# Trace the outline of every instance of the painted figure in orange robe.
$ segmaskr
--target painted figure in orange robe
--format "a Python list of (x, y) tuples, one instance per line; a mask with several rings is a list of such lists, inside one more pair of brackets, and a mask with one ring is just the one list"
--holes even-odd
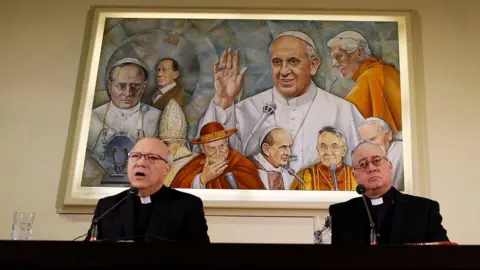
[(194, 158), (179, 171), (169, 186), (173, 188), (195, 188), (218, 189), (234, 189), (226, 179), (226, 174), (232, 172), (235, 179), (238, 189), (266, 189), (262, 182), (260, 176), (254, 163), (239, 153), (229, 147), (228, 138), (238, 130), (234, 129), (225, 130), (221, 124), (216, 122), (210, 122), (202, 127), (199, 138), (190, 142), (193, 144), (199, 144), (203, 153)]
[(343, 158), (347, 150), (346, 139), (341, 131), (331, 126), (327, 126), (318, 131), (317, 146), (317, 150), (320, 162), (314, 164), (307, 168), (301, 170), (296, 174), (304, 181), (305, 186), (299, 184), (298, 180), (295, 179), (291, 189), (296, 190), (335, 190), (335, 187), (333, 174), (329, 167), (334, 164), (339, 191), (344, 191), (355, 190), (357, 185), (353, 173), (353, 168), (348, 166), (343, 162)]
[(345, 31), (332, 38), (326, 45), (330, 48), (330, 53), (333, 59), (332, 67), (338, 69), (344, 78), (350, 78), (356, 83), (345, 98), (356, 106), (364, 118), (375, 117), (381, 118), (389, 124), (394, 134), (402, 131), (401, 95), (400, 74), (394, 65), (372, 56), (368, 43), (364, 37), (359, 33), (354, 31)]

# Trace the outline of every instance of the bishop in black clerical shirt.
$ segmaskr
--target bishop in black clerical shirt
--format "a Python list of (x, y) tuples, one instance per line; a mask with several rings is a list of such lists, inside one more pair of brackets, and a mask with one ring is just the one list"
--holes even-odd
[[(100, 240), (114, 241), (125, 240), (132, 240), (140, 242), (163, 241), (177, 243), (209, 243), (208, 228), (204, 213), (202, 200), (196, 196), (167, 187), (163, 184), (171, 168), (168, 147), (160, 140), (156, 138), (144, 138), (137, 142), (128, 156), (128, 176), (132, 187), (138, 189), (138, 195), (132, 194), (127, 190), (115, 195), (100, 199), (94, 213), (94, 220), (106, 213), (97, 223), (98, 229), (95, 235), (91, 227), (85, 241)], [(118, 206), (112, 207), (118, 202)], [(114, 209), (108, 213), (108, 209)]]
[[(388, 160), (386, 150), (380, 145), (367, 141), (359, 144), (352, 152), (352, 158), (354, 166), (354, 176), (358, 184), (365, 184), (366, 190), (367, 204), (371, 212), (377, 235), (377, 244), (399, 244), (448, 241), (447, 232), (442, 225), (442, 217), (440, 213), (438, 202), (425, 198), (401, 193), (392, 186), (393, 164)], [(362, 197), (358, 197), (342, 203), (331, 205), (329, 211), (332, 221), (332, 244), (370, 245), (370, 224)]]

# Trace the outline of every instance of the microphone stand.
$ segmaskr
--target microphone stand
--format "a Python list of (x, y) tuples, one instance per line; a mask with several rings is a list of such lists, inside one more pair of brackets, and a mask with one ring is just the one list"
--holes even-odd
[(285, 170), (286, 169), (288, 173), (289, 174), (298, 180), (301, 185), (306, 189), (306, 186), (303, 180), (299, 177), (298, 176), (295, 172), (294, 169), (290, 168), (287, 163), (287, 165), (283, 166)]
[(329, 166), (329, 168), (332, 174), (334, 186), (334, 190), (337, 191), (338, 191), (338, 183), (336, 173), (336, 165), (335, 163), (331, 163)]
[(101, 215), (97, 218), (94, 218), (92, 222), (91, 229), (90, 241), (96, 241), (98, 237), (98, 224), (101, 219), (102, 219), (109, 213), (133, 194), (138, 194), (138, 189), (134, 188), (131, 188), (126, 196), (123, 198), (118, 202), (111, 207)]

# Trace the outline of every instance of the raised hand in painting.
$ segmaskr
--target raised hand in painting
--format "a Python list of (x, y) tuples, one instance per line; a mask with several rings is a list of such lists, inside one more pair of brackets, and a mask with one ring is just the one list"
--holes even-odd
[(223, 109), (225, 109), (229, 107), (233, 104), (234, 100), (240, 91), (242, 87), (243, 80), (247, 69), (245, 66), (239, 73), (238, 69), (239, 61), (238, 51), (234, 52), (232, 58), (232, 51), (229, 47), (228, 50), (224, 50), (219, 60), (214, 65), (214, 80), (216, 92), (215, 94), (214, 101), (215, 104)]
[(210, 164), (208, 157), (207, 157), (205, 161), (204, 167), (202, 172), (200, 176), (200, 181), (202, 185), (206, 185), (207, 183), (221, 175), (228, 165), (225, 160), (221, 161), (220, 161)]

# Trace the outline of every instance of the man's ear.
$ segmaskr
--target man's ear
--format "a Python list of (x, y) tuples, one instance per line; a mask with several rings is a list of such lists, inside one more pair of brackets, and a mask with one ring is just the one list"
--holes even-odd
[(315, 74), (316, 74), (321, 63), (320, 58), (318, 57), (316, 57), (311, 60), (310, 74), (311, 76), (315, 76)]
[(167, 163), (165, 167), (165, 175), (166, 177), (169, 173), (171, 169), (171, 165)]
[(387, 131), (386, 135), (387, 134), (388, 141), (391, 142), (393, 140), (393, 136), (392, 131)]
[(268, 151), (270, 146), (266, 143), (263, 143), (261, 147), (262, 153), (266, 156), (268, 156)]
[(342, 155), (341, 153), (342, 157), (342, 159), (345, 155), (347, 150), (347, 146), (345, 144), (342, 149)]
[(173, 75), (174, 80), (176, 80), (179, 76), (180, 75), (179, 71), (175, 71)]
[(142, 97), (146, 88), (146, 87), (148, 83), (147, 81), (144, 81), (141, 92), (140, 97)]
[(107, 89), (106, 89), (108, 97), (111, 99), (112, 99), (111, 94), (112, 82), (113, 81), (109, 80), (107, 82)]
[(354, 52), (355, 59), (358, 61), (362, 61), (365, 60), (365, 52), (364, 48), (358, 48), (357, 51)]

